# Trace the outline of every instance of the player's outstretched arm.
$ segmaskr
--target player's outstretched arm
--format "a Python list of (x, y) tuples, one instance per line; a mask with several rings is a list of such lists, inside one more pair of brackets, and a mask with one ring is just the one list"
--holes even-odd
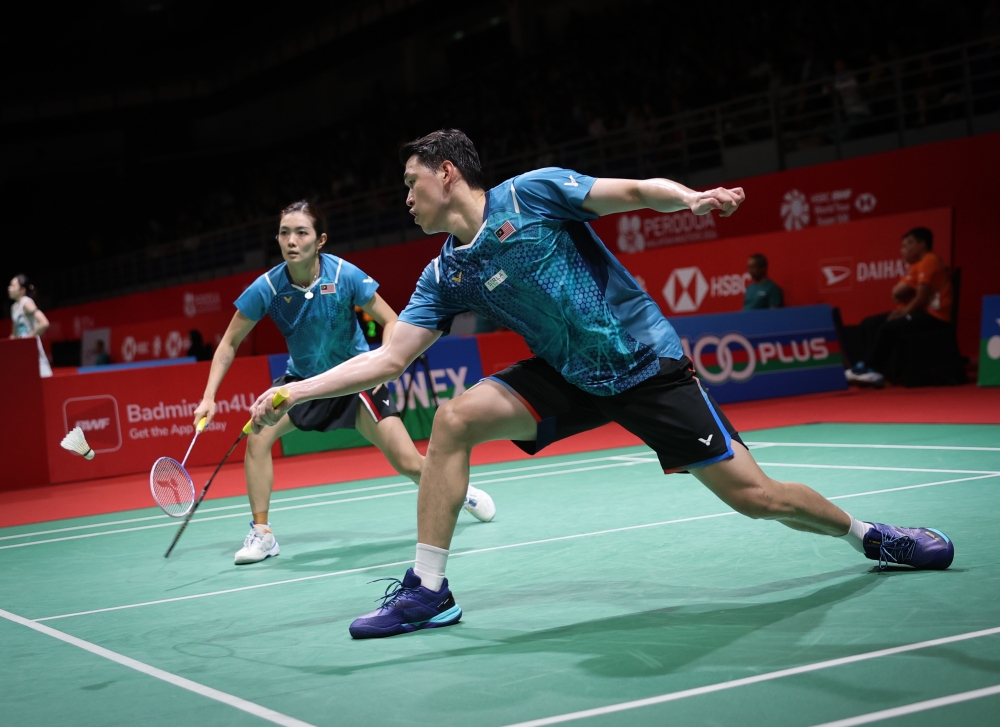
[(745, 198), (742, 188), (719, 188), (698, 192), (670, 180), (659, 178), (638, 180), (599, 178), (594, 183), (583, 204), (584, 209), (601, 216), (647, 208), (666, 213), (688, 209), (696, 215), (710, 214), (713, 210), (718, 210), (723, 218), (733, 214)]
[(398, 378), (415, 359), (428, 348), (441, 335), (441, 331), (428, 329), (403, 322), (397, 322), (389, 342), (376, 350), (361, 354), (319, 375), (297, 382), (285, 384), (289, 392), (289, 397), (276, 408), (271, 404), (275, 388), (263, 393), (251, 408), (254, 430), (258, 431), (264, 426), (272, 426), (293, 406), (310, 400), (342, 396), (362, 391)]
[(201, 401), (195, 411), (193, 421), (195, 425), (203, 418), (207, 418), (209, 425), (213, 419), (216, 409), (215, 396), (220, 385), (235, 357), (236, 351), (241, 343), (257, 323), (238, 311), (234, 315), (223, 337), (219, 343), (213, 356), (207, 384)]

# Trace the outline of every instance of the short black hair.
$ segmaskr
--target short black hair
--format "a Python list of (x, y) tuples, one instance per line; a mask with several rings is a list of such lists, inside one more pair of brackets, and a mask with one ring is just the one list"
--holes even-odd
[(749, 259), (754, 261), (763, 266), (766, 267), (768, 266), (768, 261), (765, 255), (761, 253), (755, 253), (751, 255), (750, 254)]
[(919, 242), (923, 242), (929, 252), (933, 247), (933, 234), (927, 227), (917, 227), (910, 230), (903, 235), (904, 239), (911, 236)]
[(464, 132), (456, 129), (441, 129), (402, 145), (399, 154), (400, 163), (405, 165), (411, 156), (416, 156), (422, 165), (432, 170), (437, 170), (444, 161), (451, 161), (460, 172), (471, 189), (485, 190), (482, 168), (478, 154), (472, 142)]

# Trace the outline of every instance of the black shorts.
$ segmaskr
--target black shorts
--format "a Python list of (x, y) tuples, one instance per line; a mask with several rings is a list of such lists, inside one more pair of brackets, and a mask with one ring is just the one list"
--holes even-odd
[(536, 357), (518, 363), (490, 377), (513, 393), (537, 420), (537, 437), (535, 441), (514, 443), (528, 454), (534, 454), (553, 442), (615, 421), (635, 435), (655, 451), (665, 473), (679, 472), (718, 462), (733, 456), (732, 440), (742, 443), (738, 433), (696, 376), (690, 360), (685, 356), (678, 360), (661, 357), (659, 373), (624, 392), (610, 396), (599, 396), (588, 393), (568, 382), (552, 366)]
[[(387, 417), (400, 415), (386, 385), (380, 385), (372, 389), (341, 397), (312, 400), (296, 406), (289, 411), (289, 419), (300, 431), (329, 431), (339, 429), (354, 429), (358, 407), (363, 405), (377, 423)], [(302, 380), (299, 376), (285, 375), (274, 380), (274, 386)]]

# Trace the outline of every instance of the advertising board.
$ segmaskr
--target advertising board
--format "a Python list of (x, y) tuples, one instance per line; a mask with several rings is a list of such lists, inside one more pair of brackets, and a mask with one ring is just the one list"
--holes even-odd
[[(60, 483), (148, 471), (157, 458), (167, 455), (181, 461), (193, 435), (193, 413), (201, 399), (210, 364), (205, 362), (162, 367), (122, 370), (55, 377), (43, 381), (46, 434), (45, 438), (51, 483)], [(216, 418), (199, 438), (188, 462), (192, 466), (217, 464), (236, 438), (248, 418), (249, 407), (268, 386), (267, 361), (263, 358), (241, 358), (234, 361), (218, 393)], [(60, 448), (59, 442), (68, 430), (80, 426), (97, 457), (87, 461)], [(243, 457), (244, 443), (229, 458), (237, 463)]]

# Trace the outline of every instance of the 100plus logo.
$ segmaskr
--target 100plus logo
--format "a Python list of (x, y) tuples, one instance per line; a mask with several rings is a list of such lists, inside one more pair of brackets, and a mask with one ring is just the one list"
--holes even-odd
[(117, 400), (111, 395), (95, 395), (97, 396), (79, 397), (66, 399), (63, 404), (64, 427), (67, 432), (78, 426), (84, 431), (87, 441), (95, 453), (105, 453), (117, 451), (122, 446), (122, 439)]
[(728, 381), (745, 382), (757, 374), (823, 365), (841, 365), (842, 360), (835, 340), (829, 341), (823, 336), (800, 338), (780, 335), (749, 338), (740, 333), (733, 332), (720, 336), (705, 334), (697, 337), (692, 348), (690, 338), (683, 337), (681, 341), (684, 352), (692, 361), (699, 376), (709, 383), (722, 384)]

